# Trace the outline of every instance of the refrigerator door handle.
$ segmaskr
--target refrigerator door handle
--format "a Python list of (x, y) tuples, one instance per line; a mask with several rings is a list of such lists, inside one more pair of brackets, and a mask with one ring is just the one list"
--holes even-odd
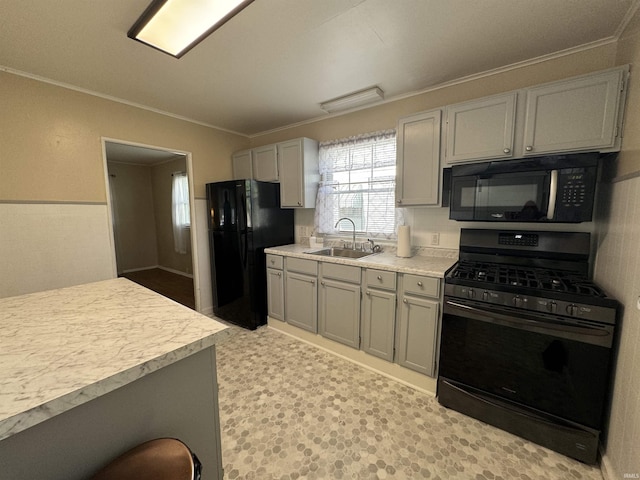
[(244, 193), (241, 196), (241, 200), (243, 219), (243, 224), (241, 227), (239, 221), (240, 231), (240, 235), (243, 242), (243, 255), (242, 260), (243, 262), (243, 266), (246, 270), (247, 263), (248, 251), (247, 224), (247, 220), (246, 199)]

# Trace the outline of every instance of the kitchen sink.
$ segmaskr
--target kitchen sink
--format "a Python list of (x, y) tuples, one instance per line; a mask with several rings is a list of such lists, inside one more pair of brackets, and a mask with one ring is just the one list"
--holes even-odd
[(367, 252), (356, 250), (335, 247), (331, 247), (316, 251), (304, 252), (309, 254), (322, 256), (333, 257), (349, 258), (356, 259), (374, 254), (371, 252)]

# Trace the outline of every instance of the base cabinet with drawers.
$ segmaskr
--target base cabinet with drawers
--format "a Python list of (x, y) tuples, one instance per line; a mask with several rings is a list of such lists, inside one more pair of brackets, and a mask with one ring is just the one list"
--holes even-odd
[(435, 377), (440, 323), (441, 278), (417, 275), (294, 257), (267, 254), (267, 275), (268, 311), (270, 317), (389, 362), (394, 362), (403, 367), (430, 377)]
[(317, 333), (318, 329), (317, 314), (318, 293), (317, 292), (317, 271), (318, 261), (287, 257), (284, 262), (285, 266), (285, 301), (284, 318), (287, 323), (311, 332)]
[(429, 376), (434, 376), (436, 369), (436, 358), (439, 323), (439, 304), (440, 280), (435, 278), (406, 274), (401, 277), (401, 283), (399, 289), (399, 313), (397, 329), (397, 363), (401, 365)]

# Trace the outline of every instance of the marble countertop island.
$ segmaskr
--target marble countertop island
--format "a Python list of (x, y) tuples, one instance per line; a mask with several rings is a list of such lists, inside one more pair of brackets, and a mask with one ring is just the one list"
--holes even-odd
[(44, 421), (119, 388), (173, 363), (214, 345), (231, 333), (226, 326), (125, 279), (114, 279), (100, 282), (0, 299), (0, 429), (0, 441)]
[(265, 253), (299, 258), (303, 258), (325, 262), (336, 263), (390, 271), (443, 278), (446, 272), (458, 259), (458, 250), (428, 248), (414, 248), (412, 257), (405, 258), (397, 257), (394, 249), (370, 255), (357, 259), (321, 256), (310, 253), (321, 249), (298, 244), (266, 248)]

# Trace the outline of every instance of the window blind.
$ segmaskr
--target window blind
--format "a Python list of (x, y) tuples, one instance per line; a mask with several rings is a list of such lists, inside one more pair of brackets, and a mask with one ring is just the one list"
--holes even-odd
[(341, 217), (347, 217), (354, 221), (357, 233), (366, 235), (371, 238), (394, 238), (397, 225), (403, 222), (403, 211), (395, 208), (396, 143), (395, 138), (395, 130), (387, 130), (344, 139), (321, 143), (319, 153), (319, 168), (321, 176), (316, 205), (315, 220), (316, 229), (319, 233), (330, 234), (351, 233), (352, 225), (348, 222), (341, 222), (336, 229), (335, 224)]

